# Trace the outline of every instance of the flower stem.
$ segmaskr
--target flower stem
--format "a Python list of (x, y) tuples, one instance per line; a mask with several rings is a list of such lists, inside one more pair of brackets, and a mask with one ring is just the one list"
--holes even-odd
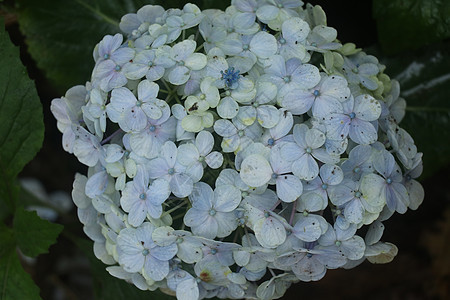
[(102, 141), (101, 142), (100, 144), (103, 145), (107, 143), (113, 138), (120, 133), (123, 132), (122, 129), (118, 128), (120, 129), (117, 130), (108, 137), (106, 138)]

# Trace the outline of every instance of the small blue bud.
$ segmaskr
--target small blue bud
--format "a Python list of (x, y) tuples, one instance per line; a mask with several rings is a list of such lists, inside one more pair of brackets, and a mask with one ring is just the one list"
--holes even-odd
[(222, 79), (225, 80), (225, 83), (227, 87), (231, 87), (236, 83), (237, 83), (240, 77), (239, 70), (235, 70), (234, 67), (231, 67), (224, 71), (221, 71)]

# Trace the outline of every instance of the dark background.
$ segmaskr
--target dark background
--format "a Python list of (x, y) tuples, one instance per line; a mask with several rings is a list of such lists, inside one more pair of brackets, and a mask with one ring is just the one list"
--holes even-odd
[[(423, 203), (417, 211), (409, 211), (404, 215), (396, 214), (384, 223), (386, 228), (382, 239), (398, 245), (399, 253), (392, 263), (382, 265), (373, 265), (366, 261), (361, 265), (351, 270), (329, 270), (323, 279), (318, 282), (299, 283), (291, 287), (282, 299), (450, 299), (450, 187), (450, 166), (442, 166), (440, 171), (420, 180), (424, 187), (426, 195)], [(14, 15), (6, 15), (6, 26), (14, 43), (21, 46), (22, 59), (28, 70), (31, 78), (35, 80), (38, 92), (43, 105), (46, 131), (43, 147), (36, 157), (24, 170), (20, 177), (32, 177), (40, 180), (48, 192), (63, 190), (70, 194), (75, 172), (86, 173), (86, 169), (71, 155), (63, 151), (61, 144), (61, 134), (57, 131), (56, 122), (50, 112), (50, 103), (53, 98), (62, 96), (58, 90), (52, 86), (41, 71), (37, 69), (35, 63), (29, 55)], [(46, 299), (93, 299), (96, 281), (92, 280), (91, 263), (85, 253), (78, 247), (63, 233), (59, 238), (57, 243), (50, 248), (50, 253), (39, 256), (35, 262), (31, 263), (24, 261), (24, 265), (41, 289), (41, 298)], [(359, 47), (369, 47), (378, 44), (376, 24), (372, 16), (372, 1), (332, 1), (309, 1), (313, 4), (320, 4), (327, 14), (328, 25), (337, 29), (339, 39), (343, 42), (353, 42)], [(65, 226), (65, 232), (70, 231), (84, 238), (81, 225), (76, 217), (76, 210), (72, 209), (69, 213), (61, 214), (57, 221)], [(148, 293), (147, 299), (155, 299)]]

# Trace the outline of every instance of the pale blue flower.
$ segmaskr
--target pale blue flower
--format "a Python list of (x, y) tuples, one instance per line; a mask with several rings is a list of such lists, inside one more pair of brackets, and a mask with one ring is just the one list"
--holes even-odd
[(343, 111), (329, 114), (328, 116), (324, 116), (324, 122), (327, 128), (327, 136), (332, 139), (336, 140), (346, 138), (348, 136), (355, 142), (359, 144), (370, 144), (375, 142), (378, 137), (376, 127), (371, 122), (377, 120), (381, 112), (381, 104), (375, 99), (368, 95), (361, 95), (353, 99), (353, 96), (346, 102), (342, 103)]
[(165, 70), (173, 66), (176, 63), (169, 57), (170, 50), (170, 46), (163, 46), (155, 50), (144, 50), (138, 53), (134, 58), (132, 63), (128, 64), (124, 67), (124, 72), (126, 77), (133, 80), (141, 79), (145, 76), (149, 81), (155, 81), (161, 79), (165, 73)]
[(151, 236), (155, 228), (151, 223), (146, 222), (137, 228), (126, 228), (120, 231), (119, 235), (117, 238), (117, 250), (119, 262), (125, 271), (132, 273), (137, 272), (141, 272), (146, 277), (156, 281), (161, 281), (169, 274), (169, 260), (173, 258), (177, 252), (177, 248), (175, 244), (168, 246), (162, 247), (155, 244), (152, 239)]
[(329, 223), (328, 225), (329, 227), (326, 233), (320, 237), (318, 241), (319, 245), (327, 247), (334, 247), (347, 258), (351, 260), (357, 260), (363, 257), (365, 249), (365, 243), (363, 239), (359, 236), (355, 235), (357, 227), (354, 223), (348, 228), (344, 230), (337, 226), (333, 228)]
[(306, 61), (306, 57), (309, 59), (304, 45), (306, 38), (309, 34), (310, 30), (308, 23), (297, 17), (293, 17), (283, 22), (281, 30), (281, 34), (278, 40), (279, 48), (278, 53), (283, 56), (286, 60), (294, 57), (298, 58), (302, 61)]
[(374, 182), (379, 188), (380, 193), (379, 197), (383, 199), (390, 211), (396, 211), (400, 213), (405, 213), (410, 202), (408, 193), (405, 187), (402, 183), (403, 177), (401, 171), (394, 158), (389, 152), (385, 150), (380, 153), (374, 158), (373, 165), (374, 168), (384, 179), (379, 179)]
[(178, 38), (182, 31), (193, 27), (197, 25), (202, 21), (203, 15), (200, 9), (196, 5), (191, 3), (188, 3), (184, 5), (181, 15), (171, 15), (166, 18), (166, 23), (168, 27), (168, 30), (174, 39)]
[(193, 276), (189, 273), (181, 269), (177, 268), (169, 273), (167, 277), (167, 284), (170, 289), (176, 292), (177, 300), (184, 300), (199, 299), (199, 290), (197, 282)]
[(206, 66), (207, 62), (206, 55), (199, 53), (194, 53), (196, 46), (196, 42), (191, 40), (186, 40), (181, 42), (174, 45), (171, 49), (170, 54), (170, 58), (177, 63), (168, 73), (167, 77), (169, 82), (175, 85), (180, 85), (186, 83), (189, 79), (191, 70), (199, 70)]
[(120, 29), (124, 32), (128, 34), (132, 38), (137, 38), (146, 31), (147, 31), (150, 25), (155, 23), (162, 24), (163, 20), (162, 17), (165, 10), (162, 6), (156, 5), (146, 5), (138, 10), (136, 14), (132, 13), (124, 15), (121, 19), (120, 25)]
[(89, 101), (86, 106), (82, 107), (83, 117), (93, 122), (94, 122), (95, 134), (101, 138), (103, 137), (103, 134), (106, 130), (106, 98), (106, 94), (97, 89), (90, 90)]
[(156, 219), (160, 217), (162, 213), (162, 208), (161, 204), (169, 197), (170, 193), (169, 183), (161, 178), (154, 181), (149, 185), (149, 179), (142, 172), (138, 172), (132, 181), (129, 181), (122, 193), (121, 201), (121, 205), (124, 210), (129, 213), (128, 220), (129, 224), (136, 227), (140, 226), (147, 216), (147, 214)]
[(70, 153), (73, 153), (73, 144), (76, 137), (72, 125), (78, 125), (83, 119), (81, 107), (86, 104), (87, 91), (85, 86), (76, 86), (69, 89), (66, 93), (64, 97), (53, 99), (51, 104), (50, 109), (57, 121), (57, 127), (60, 132), (63, 133), (62, 144), (64, 150)]
[(170, 111), (166, 104), (162, 109), (162, 116), (158, 119), (148, 119), (148, 122), (145, 128), (141, 131), (128, 133), (128, 134), (124, 136), (129, 136), (130, 147), (132, 151), (138, 155), (151, 159), (158, 155), (161, 147), (166, 141), (172, 141), (175, 139), (176, 129), (176, 119), (172, 116), (170, 116)]
[(305, 180), (313, 180), (319, 173), (319, 167), (316, 160), (317, 159), (322, 162), (329, 163), (336, 162), (336, 158), (327, 153), (326, 150), (320, 147), (325, 143), (326, 138), (324, 133), (315, 128), (309, 129), (307, 125), (303, 124), (295, 124), (293, 132), (293, 136), (295, 143), (288, 142), (283, 144), (281, 148), (281, 157), (289, 161), (293, 162), (292, 171), (298, 177)]
[(316, 52), (325, 53), (329, 50), (334, 50), (339, 49), (342, 45), (336, 40), (337, 36), (337, 31), (333, 27), (324, 26), (327, 24), (321, 24), (312, 28), (306, 40), (308, 44), (304, 47), (308, 50), (311, 50)]
[(103, 161), (105, 154), (104, 150), (102, 146), (98, 137), (94, 135), (89, 132), (84, 128), (80, 126), (73, 126), (72, 130), (75, 136), (72, 149), (74, 154), (78, 159), (82, 163), (88, 166), (92, 167), (96, 165), (99, 161)]
[(292, 136), (287, 136), (291, 130), (294, 124), (292, 113), (283, 108), (279, 110), (279, 120), (277, 124), (273, 127), (265, 130), (261, 138), (261, 142), (266, 146), (271, 147), (283, 141), (293, 142)]
[(319, 70), (314, 65), (308, 64), (303, 64), (301, 60), (297, 58), (293, 58), (286, 60), (281, 55), (273, 55), (268, 59), (265, 71), (267, 75), (270, 79), (267, 81), (271, 81), (278, 86), (278, 97), (293, 89), (310, 89), (317, 85), (320, 81), (320, 77)]
[(215, 241), (210, 239), (201, 237), (197, 237), (202, 244), (203, 257), (202, 260), (208, 260), (213, 259), (217, 261), (217, 263), (223, 266), (232, 266), (235, 262), (233, 256), (233, 252), (243, 247), (238, 244), (234, 243), (226, 242)]
[(128, 48), (123, 48), (128, 50), (121, 54), (113, 60), (109, 58), (105, 60), (101, 60), (95, 67), (93, 71), (93, 79), (92, 83), (94, 87), (98, 87), (105, 92), (108, 92), (115, 88), (122, 87), (127, 83), (127, 79), (124, 74), (124, 65), (134, 58), (135, 54), (134, 49)]
[(325, 164), (320, 167), (319, 176), (312, 180), (305, 183), (304, 188), (304, 192), (300, 200), (300, 204), (298, 207), (299, 210), (306, 210), (310, 212), (323, 210), (327, 207), (328, 203), (329, 189), (331, 189), (335, 186), (341, 183), (344, 177), (343, 173), (340, 167), (330, 164)]
[(363, 220), (364, 215), (365, 211), (364, 201), (362, 197), (363, 195), (360, 189), (360, 183), (346, 178), (342, 183), (336, 186), (329, 187), (328, 195), (330, 200), (334, 205), (338, 206), (343, 216), (348, 222), (356, 224), (360, 224)]
[(168, 110), (170, 111), (166, 102), (156, 98), (159, 91), (159, 87), (156, 83), (144, 80), (138, 84), (138, 97), (136, 98), (133, 93), (126, 88), (118, 88), (113, 90), (111, 94), (111, 101), (107, 108), (108, 115), (113, 121), (118, 123), (122, 130), (126, 132), (133, 131), (141, 131), (147, 126), (148, 118), (153, 119), (157, 119), (161, 118), (163, 114), (163, 110)]
[(264, 23), (268, 24), (270, 28), (277, 31), (280, 30), (283, 22), (291, 17), (296, 17), (299, 15), (295, 9), (303, 5), (303, 1), (281, 0), (270, 0), (262, 3), (262, 7), (261, 5), (256, 12), (258, 19)]
[(219, 119), (214, 124), (214, 130), (218, 135), (223, 137), (221, 145), (223, 152), (233, 152), (243, 148), (252, 142), (260, 139), (263, 132), (261, 126), (255, 122), (249, 126), (244, 125), (240, 121), (235, 119), (231, 122), (227, 120)]
[(358, 145), (351, 150), (347, 159), (342, 163), (341, 167), (344, 173), (345, 178), (350, 178), (354, 180), (359, 180), (363, 174), (372, 173), (373, 170), (371, 156), (372, 158), (372, 148), (368, 145)]
[(342, 111), (342, 103), (350, 97), (350, 91), (347, 85), (347, 81), (343, 77), (334, 75), (330, 76), (323, 75), (319, 84), (311, 89), (307, 90), (295, 87), (282, 94), (279, 101), (281, 106), (287, 109), (295, 115), (300, 115), (306, 113), (311, 109), (314, 116), (319, 118), (327, 116), (331, 113)]
[(175, 144), (170, 141), (166, 141), (161, 147), (161, 151), (159, 156), (153, 159), (148, 162), (149, 175), (151, 179), (161, 178), (169, 182), (171, 192), (178, 197), (185, 197), (191, 194), (194, 182), (191, 176), (187, 171), (186, 166), (182, 165), (177, 158), (178, 150)]
[(233, 186), (219, 186), (213, 191), (210, 186), (202, 182), (198, 182), (195, 186), (189, 198), (192, 204), (192, 208), (188, 210), (184, 218), (184, 223), (196, 234), (207, 238), (224, 237), (229, 235), (237, 226), (237, 221), (233, 212), (238, 206), (241, 200), (241, 194), (239, 190)]
[(285, 221), (271, 213), (271, 211), (278, 199), (275, 193), (268, 189), (262, 194), (249, 194), (241, 203), (247, 217), (247, 226), (253, 229), (257, 240), (263, 247), (272, 249), (278, 247), (285, 242), (287, 235), (285, 226), (289, 226), (286, 221)]
[(417, 165), (412, 169), (405, 172), (404, 177), (404, 184), (408, 192), (410, 201), (409, 208), (415, 210), (420, 206), (424, 199), (424, 190), (422, 186), (416, 179), (422, 174), (423, 166), (422, 162), (421, 158), (417, 161)]
[(375, 76), (379, 73), (378, 60), (374, 56), (368, 55), (361, 53), (356, 54), (349, 58), (344, 57), (344, 61), (343, 70), (349, 82), (353, 84), (361, 84), (370, 91), (374, 91), (378, 88), (378, 84), (376, 80), (374, 80)]

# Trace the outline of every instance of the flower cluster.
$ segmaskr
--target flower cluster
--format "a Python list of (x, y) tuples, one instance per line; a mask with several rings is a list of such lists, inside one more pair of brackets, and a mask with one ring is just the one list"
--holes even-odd
[(160, 289), (182, 300), (216, 297), (238, 299), (273, 299), (281, 297), (292, 282), (321, 280), (328, 269), (355, 267), (366, 259), (373, 263), (389, 263), (397, 253), (396, 245), (381, 241), (385, 221), (396, 212), (403, 214), (409, 209), (417, 209), (424, 197), (423, 187), (415, 180), (422, 172), (422, 157), (410, 135), (398, 125), (405, 113), (405, 100), (401, 98), (399, 84), (383, 73), (384, 65), (351, 44), (340, 44), (335, 29), (326, 25), (326, 16), (320, 6), (305, 5), (299, 0), (233, 0), (225, 11), (212, 9), (203, 11), (191, 3), (180, 9), (165, 9), (160, 6), (148, 5), (122, 18), (120, 27), (124, 34), (106, 35), (94, 49), (95, 65), (90, 83), (69, 89), (64, 97), (53, 100), (51, 108), (63, 137), (63, 148), (89, 168), (86, 176), (76, 174), (72, 196), (85, 232), (94, 242), (94, 254), (104, 262), (112, 275), (130, 282), (143, 290)]

